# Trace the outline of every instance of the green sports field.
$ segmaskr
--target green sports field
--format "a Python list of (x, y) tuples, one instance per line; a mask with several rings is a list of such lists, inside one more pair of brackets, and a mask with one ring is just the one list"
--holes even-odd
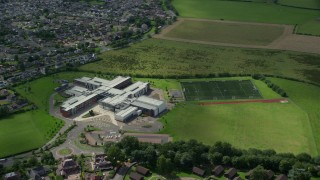
[[(256, 22), (270, 23), (283, 24), (288, 24), (302, 26), (307, 22), (314, 20), (320, 17), (320, 11), (312, 10), (290, 7), (283, 6), (270, 3), (264, 3), (261, 1), (251, 2), (231, 1), (209, 0), (174, 0), (173, 4), (179, 12), (180, 16), (185, 17), (199, 18), (210, 19), (220, 19), (237, 21)], [(313, 34), (314, 31), (309, 31), (309, 28), (305, 28), (300, 31), (300, 33)], [(305, 1), (300, 0), (293, 0), (301, 4)], [(309, 0), (308, 4), (315, 4)], [(319, 33), (314, 34), (319, 36)], [(319, 24), (320, 22), (316, 23)]]
[(249, 80), (224, 80), (216, 81), (196, 81), (195, 82), (189, 81), (185, 82), (181, 82), (182, 89), (184, 93), (185, 97), (187, 101), (210, 100), (218, 100), (241, 99), (258, 99), (262, 97), (259, 91), (253, 83)]
[[(259, 103), (237, 104), (229, 104), (206, 106), (200, 106), (195, 102), (190, 102), (182, 103), (161, 119), (165, 126), (162, 132), (172, 134), (175, 140), (188, 139), (197, 139), (207, 144), (211, 144), (217, 141), (226, 141), (238, 147), (248, 149), (246, 148), (274, 149), (279, 152), (291, 152), (295, 153), (306, 152), (315, 155), (319, 155), (320, 145), (320, 137), (317, 132), (320, 130), (320, 111), (318, 103), (320, 100), (320, 88), (312, 85), (286, 80), (273, 78), (270, 80), (287, 91), (290, 97), (288, 103)], [(260, 90), (262, 95), (266, 94), (267, 99), (273, 97), (267, 94), (273, 92), (272, 90), (262, 87), (264, 84), (255, 83)]]
[[(184, 20), (173, 29), (164, 35), (165, 37), (192, 40), (202, 41), (209, 42), (215, 42), (236, 44), (255, 45), (267, 45), (271, 43), (276, 39), (281, 36), (284, 30), (284, 27), (278, 26), (265, 25), (249, 24), (238, 23), (222, 22), (205, 21), (189, 20)], [(263, 34), (263, 36), (260, 35)]]

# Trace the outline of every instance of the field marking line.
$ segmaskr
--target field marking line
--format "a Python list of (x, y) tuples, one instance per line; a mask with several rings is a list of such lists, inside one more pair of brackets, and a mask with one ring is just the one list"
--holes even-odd
[(217, 88), (219, 91), (223, 99), (225, 97), (219, 87), (217, 83), (214, 84), (218, 87)]
[(247, 97), (248, 95), (244, 89), (243, 89), (242, 85), (238, 80), (238, 83), (240, 87), (240, 88), (244, 93)]

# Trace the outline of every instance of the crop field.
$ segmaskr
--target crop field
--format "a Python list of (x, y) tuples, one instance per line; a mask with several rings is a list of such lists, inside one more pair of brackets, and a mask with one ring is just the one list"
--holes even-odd
[[(211, 42), (215, 42), (237, 44), (255, 45), (259, 45), (263, 46), (268, 45), (281, 36), (284, 31), (284, 27), (280, 26), (264, 24), (257, 24), (239, 23), (233, 22), (215, 21), (187, 19), (184, 20), (171, 30), (163, 35), (164, 37), (192, 40)], [(263, 34), (263, 36), (260, 35)]]
[[(249, 2), (231, 1), (209, 0), (174, 0), (173, 4), (179, 12), (180, 16), (185, 17), (197, 18), (212, 19), (221, 19), (235, 21), (258, 22), (269, 23), (298, 25), (299, 26), (309, 21), (314, 20), (320, 16), (320, 11), (289, 7), (283, 6), (270, 3), (263, 3), (263, 1)], [(313, 34), (307, 27), (300, 33)], [(304, 5), (304, 1), (300, 0), (294, 0), (294, 1)], [(311, 1), (306, 4), (313, 4), (312, 0), (307, 1)]]
[(304, 1), (298, 0), (279, 0), (278, 3), (281, 4), (290, 6), (306, 8), (316, 9), (320, 9), (320, 1), (318, 0), (302, 0)]
[[(320, 130), (320, 110), (318, 104), (320, 96), (320, 88), (312, 85), (286, 80), (273, 78), (270, 80), (287, 91), (290, 97), (288, 103), (259, 103), (237, 104), (226, 104), (210, 106), (200, 106), (194, 102), (188, 102), (182, 103), (161, 119), (165, 126), (163, 133), (169, 133), (177, 140), (197, 139), (207, 144), (212, 144), (217, 141), (224, 141), (229, 142), (237, 147), (244, 148), (274, 149), (279, 152), (290, 152), (297, 153), (306, 152), (315, 155), (319, 155), (320, 137), (317, 132)], [(261, 84), (257, 84), (258, 88), (262, 89), (261, 94), (268, 93), (271, 89), (260, 88)]]
[(262, 97), (259, 91), (253, 83), (249, 80), (223, 80), (219, 81), (207, 81), (185, 82), (181, 82), (184, 94), (187, 101), (210, 100), (217, 100), (240, 99), (258, 99)]
[[(75, 77), (78, 77), (82, 75), (87, 75), (92, 76), (95, 74), (81, 73), (62, 73), (38, 79), (34, 81), (15, 87), (15, 90), (20, 94), (25, 97), (30, 101), (34, 103), (38, 108), (37, 110), (30, 111), (23, 113), (13, 115), (0, 119), (0, 157), (4, 157), (10, 155), (23, 152), (40, 147), (50, 140), (59, 130), (63, 125), (62, 121), (49, 115), (49, 99), (50, 95), (54, 92), (54, 88), (59, 85), (55, 80), (62, 79), (66, 79), (71, 80)], [(28, 87), (31, 87), (29, 92)]]
[(157, 39), (149, 39), (124, 49), (106, 52), (100, 55), (103, 60), (96, 62), (87, 64), (78, 68), (81, 70), (96, 72), (129, 74), (133, 76), (138, 75), (150, 75), (162, 77), (166, 77), (170, 76), (174, 77), (177, 75), (181, 76), (200, 75), (206, 75), (216, 73), (223, 73), (227, 72), (236, 74), (245, 73), (261, 73), (286, 76), (299, 79), (320, 83), (320, 78), (318, 74), (320, 73), (320, 55), (293, 52), (276, 50), (254, 49), (237, 48), (229, 47), (221, 47), (209, 45), (196, 44)]

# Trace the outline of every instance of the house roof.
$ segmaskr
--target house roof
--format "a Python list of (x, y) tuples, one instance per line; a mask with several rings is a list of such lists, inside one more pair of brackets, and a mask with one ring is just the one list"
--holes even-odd
[(288, 179), (286, 175), (282, 174), (281, 174), (277, 176), (276, 180), (287, 180)]
[(192, 169), (193, 173), (198, 174), (196, 175), (204, 176), (205, 172), (206, 171), (202, 169), (197, 167), (193, 167)]
[(233, 168), (230, 168), (224, 175), (228, 178), (230, 178), (234, 177), (237, 173), (237, 169)]
[(143, 176), (135, 172), (131, 172), (129, 176), (131, 178), (129, 179), (136, 180), (143, 180)]
[(224, 170), (223, 166), (219, 165), (215, 167), (212, 171), (215, 175), (220, 175)]
[(62, 167), (65, 168), (72, 168), (78, 165), (77, 164), (73, 159), (67, 159), (62, 163)]
[(242, 180), (242, 179), (239, 175), (238, 177), (236, 177), (232, 180)]
[(275, 174), (272, 170), (268, 170), (267, 173), (269, 179), (272, 179)]
[(150, 172), (149, 169), (146, 168), (141, 166), (137, 166), (136, 169), (136, 170), (139, 174), (146, 175)]

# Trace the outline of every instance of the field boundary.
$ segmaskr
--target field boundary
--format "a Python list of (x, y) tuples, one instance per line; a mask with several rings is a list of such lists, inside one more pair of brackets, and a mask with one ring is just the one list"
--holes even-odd
[(266, 99), (246, 100), (232, 101), (228, 101), (212, 102), (204, 102), (198, 103), (198, 105), (203, 106), (217, 105), (228, 104), (236, 104), (253, 103), (277, 103), (288, 102), (288, 99), (284, 98), (280, 98), (276, 99)]
[[(311, 36), (296, 34), (294, 32), (294, 25), (275, 24), (267, 23), (244, 22), (238, 21), (214, 20), (207, 19), (187, 18), (183, 18), (179, 17), (172, 25), (168, 26), (159, 33), (154, 35), (153, 37), (159, 39), (169, 40), (174, 41), (194, 43), (200, 44), (220, 46), (231, 47), (249, 48), (260, 49), (286, 50), (301, 52), (320, 54), (320, 46), (317, 45), (320, 43), (320, 37), (315, 36)], [(213, 22), (222, 23), (240, 24), (249, 25), (273, 26), (276, 27), (283, 27), (284, 29), (283, 33), (279, 37), (269, 44), (264, 46), (265, 45), (250, 45), (230, 43), (213, 42), (197, 40), (184, 39), (180, 38), (166, 37), (165, 35), (186, 20), (191, 21)], [(303, 44), (303, 46), (300, 45)]]

